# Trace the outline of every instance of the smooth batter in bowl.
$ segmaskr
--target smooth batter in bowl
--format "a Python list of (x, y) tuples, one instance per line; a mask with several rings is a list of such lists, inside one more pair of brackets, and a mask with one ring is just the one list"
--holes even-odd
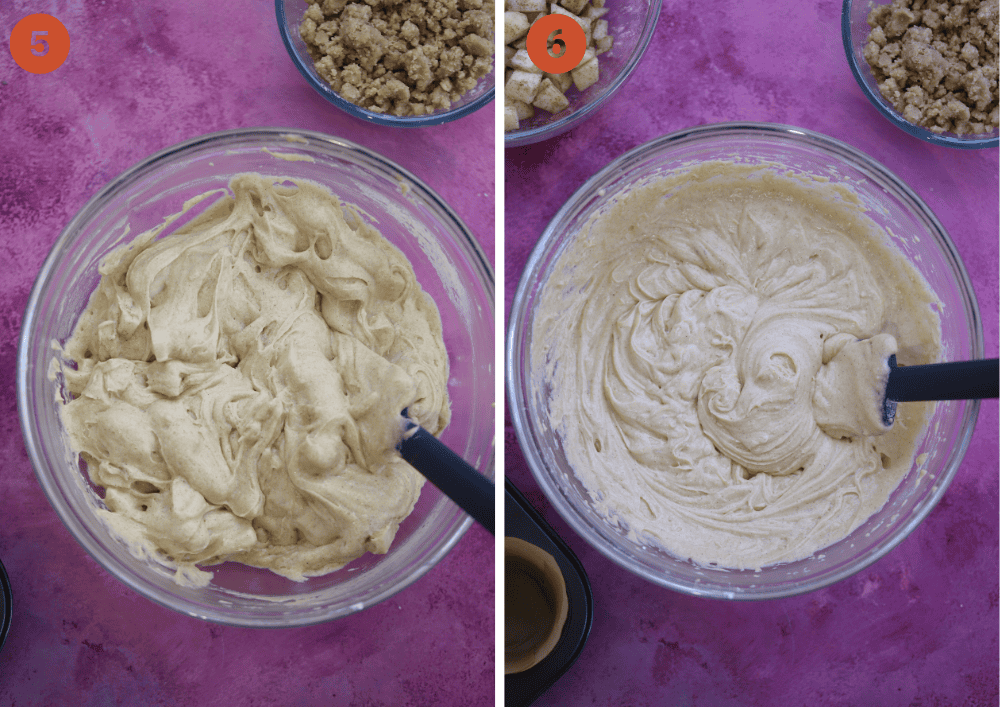
[(97, 264), (119, 244), (163, 222), (190, 198), (226, 186), (235, 174), (250, 172), (317, 182), (355, 208), (412, 263), (417, 280), (439, 308), (450, 369), (448, 392), (455, 418), (442, 435), (442, 441), (488, 477), (493, 475), (494, 397), (493, 274), (476, 240), (451, 209), (414, 176), (376, 154), (354, 144), (315, 133), (277, 129), (254, 129), (223, 132), (198, 138), (156, 154), (112, 181), (81, 210), (57, 240), (35, 283), (23, 320), (18, 360), (18, 408), (27, 450), (44, 492), (72, 534), (97, 561), (122, 582), (144, 596), (183, 613), (221, 623), (249, 626), (287, 626), (311, 624), (352, 613), (394, 594), (423, 575), (450, 550), (473, 521), (431, 484), (425, 484), (413, 512), (403, 521), (387, 555), (365, 555), (339, 571), (300, 582), (233, 562), (214, 566), (212, 583), (205, 587), (178, 587), (170, 568), (138, 560), (109, 531), (93, 510), (103, 502), (69, 447), (57, 413), (66, 390), (59, 376), (50, 377), (57, 352), (52, 343), (66, 341), (99, 280)]
[(823, 179), (845, 188), (847, 201), (856, 198), (874, 224), (888, 232), (893, 243), (922, 275), (942, 304), (942, 359), (947, 360), (980, 357), (982, 347), (978, 312), (967, 277), (953, 247), (936, 218), (904, 184), (860, 153), (827, 137), (783, 126), (732, 124), (699, 128), (667, 136), (623, 156), (585, 184), (554, 217), (528, 262), (513, 303), (508, 327), (507, 368), (510, 413), (529, 464), (545, 494), (573, 528), (605, 555), (626, 568), (664, 586), (697, 595), (730, 598), (758, 598), (786, 596), (821, 587), (853, 573), (882, 556), (918, 524), (944, 492), (964, 453), (978, 409), (978, 402), (938, 403), (916, 454), (916, 461), (883, 506), (848, 536), (803, 559), (764, 565), (759, 571), (729, 569), (684, 559), (662, 549), (659, 544), (608, 522), (567, 457), (562, 438), (552, 422), (552, 379), (532, 354), (542, 343), (532, 341), (540, 303), (560, 258), (594, 215), (608, 212), (623, 192), (672, 174), (694, 171), (704, 163), (718, 160), (753, 165), (771, 164), (777, 173)]

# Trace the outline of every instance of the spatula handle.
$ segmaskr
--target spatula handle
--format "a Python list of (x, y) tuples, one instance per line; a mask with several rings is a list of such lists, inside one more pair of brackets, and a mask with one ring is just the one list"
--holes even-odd
[(400, 445), (401, 456), (447, 496), (490, 532), (494, 533), (495, 512), (494, 508), (495, 490), (494, 483), (466, 462), (424, 428), (407, 421), (407, 426), (412, 425)]
[(1000, 367), (996, 358), (992, 359), (897, 367), (894, 355), (890, 359), (890, 372), (886, 389), (886, 400), (901, 402), (997, 398), (1000, 384)]

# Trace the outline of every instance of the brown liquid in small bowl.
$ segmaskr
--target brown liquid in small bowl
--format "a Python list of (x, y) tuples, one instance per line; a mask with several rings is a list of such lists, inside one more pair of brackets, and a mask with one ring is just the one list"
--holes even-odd
[(564, 579), (561, 570), (552, 555), (538, 547), (517, 538), (507, 537), (505, 541), (505, 674), (522, 672), (536, 665), (552, 652), (559, 640), (568, 614), (568, 601)]

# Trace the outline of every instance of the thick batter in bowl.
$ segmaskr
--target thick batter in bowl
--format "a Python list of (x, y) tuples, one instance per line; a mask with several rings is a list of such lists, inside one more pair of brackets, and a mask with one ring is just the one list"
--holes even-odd
[(472, 520), (431, 485), (425, 485), (412, 513), (402, 522), (388, 554), (363, 556), (344, 569), (300, 582), (267, 571), (232, 562), (214, 566), (212, 582), (205, 587), (178, 586), (171, 567), (137, 559), (96, 514), (104, 502), (69, 445), (57, 411), (68, 393), (55, 361), (60, 351), (52, 342), (65, 342), (99, 281), (98, 263), (120, 244), (162, 223), (166, 216), (177, 213), (187, 200), (215, 189), (225, 189), (234, 175), (244, 173), (279, 175), (320, 184), (356, 210), (412, 263), (417, 280), (440, 309), (445, 348), (449, 353), (448, 393), (454, 418), (440, 439), (488, 477), (493, 474), (493, 273), (475, 239), (450, 208), (415, 177), (376, 154), (351, 143), (314, 133), (276, 129), (234, 130), (201, 137), (154, 155), (119, 177), (95, 196), (64, 230), (39, 274), (23, 320), (18, 361), (18, 406), (26, 447), (40, 482), (55, 510), (83, 547), (113, 575), (142, 595), (183, 613), (223, 623), (251, 626), (286, 626), (310, 624), (355, 612), (396, 593), (427, 572), (459, 539)]
[[(965, 271), (940, 224), (912, 192), (881, 167), (845, 145), (816, 134), (780, 126), (732, 124), (699, 128), (667, 136), (628, 153), (590, 180), (566, 204), (546, 230), (527, 265), (512, 306), (507, 345), (508, 390), (513, 421), (533, 474), (558, 511), (595, 547), (622, 566), (664, 586), (700, 595), (731, 598), (786, 596), (829, 584), (871, 563), (900, 541), (930, 510), (956, 470), (973, 426), (978, 403), (949, 402), (936, 405), (926, 431), (884, 504), (839, 542), (834, 535), (801, 549), (803, 557), (773, 555), (743, 562), (708, 552), (694, 559), (671, 538), (637, 531), (627, 519), (608, 510), (621, 482), (609, 481), (603, 490), (590, 478), (595, 468), (575, 453), (586, 447), (564, 433), (567, 416), (558, 372), (560, 356), (538, 355), (553, 343), (539, 340), (550, 291), (577, 292), (606, 276), (611, 285), (594, 299), (605, 302), (636, 287), (656, 290), (656, 280), (630, 271), (627, 245), (618, 246), (619, 258), (605, 275), (596, 267), (589, 278), (574, 280), (562, 266), (581, 252), (595, 218), (614, 214), (627, 194), (641, 194), (642, 187), (676, 178), (676, 192), (691, 184), (704, 185), (706, 164), (719, 162), (768, 170), (792, 183), (822, 185), (830, 205), (861, 209), (872, 226), (885, 232), (891, 244), (920, 274), (935, 297), (924, 301), (941, 319), (941, 357), (953, 360), (981, 355), (980, 322)], [(700, 265), (678, 279), (706, 277), (693, 288), (722, 297), (728, 290), (712, 280), (710, 260), (725, 256), (725, 249), (713, 249), (706, 233), (686, 240), (676, 234), (665, 247), (688, 252), (682, 259)], [(722, 376), (717, 381), (692, 381), (698, 401), (698, 417), (721, 419), (739, 403)], [(686, 447), (683, 430), (673, 430), (678, 443), (672, 451), (644, 445), (642, 424), (625, 430), (619, 422), (603, 433), (638, 440), (629, 457), (646, 454), (654, 463), (671, 464), (670, 456), (698, 456), (699, 450)], [(731, 500), (749, 509), (780, 496), (783, 474), (770, 474), (758, 481), (757, 493)], [(677, 424), (681, 418), (663, 405), (630, 416), (648, 426)], [(618, 392), (621, 382), (588, 375), (583, 376), (614, 404), (629, 404)], [(749, 284), (759, 284), (771, 264), (786, 271), (797, 266), (773, 248)], [(741, 457), (726, 430), (718, 426), (706, 444)], [(621, 240), (626, 244), (649, 234), (648, 222), (626, 223)], [(865, 317), (866, 305), (851, 306), (836, 295), (830, 301), (848, 318)], [(629, 377), (647, 375), (649, 364), (632, 356), (631, 366), (618, 367)], [(638, 348), (679, 344), (677, 364), (684, 364), (686, 342), (649, 342), (638, 336)], [(810, 365), (780, 358), (772, 362), (771, 383), (781, 384), (784, 363)], [(731, 206), (746, 219), (763, 218), (734, 195)], [(780, 456), (792, 466), (769, 465), (794, 475), (802, 465), (794, 453)], [(731, 312), (758, 305), (745, 294), (733, 297)], [(761, 476), (750, 454), (739, 465), (748, 478)], [(720, 269), (738, 281), (741, 268), (735, 261)], [(761, 243), (732, 252), (766, 254), (767, 246)], [(652, 268), (669, 262), (651, 246)], [(623, 340), (631, 333), (623, 318), (615, 321)], [(698, 358), (697, 331), (691, 330), (692, 359)], [(637, 516), (644, 512), (641, 493), (631, 503)], [(800, 535), (785, 527), (788, 545), (796, 545)], [(727, 324), (717, 320), (718, 336), (710, 344), (719, 344)], [(911, 293), (899, 291), (888, 315)], [(589, 458), (599, 454), (596, 439), (590, 441)], [(699, 493), (698, 488), (673, 489), (679, 495)], [(766, 349), (776, 338), (767, 335), (758, 340)], [(651, 503), (646, 516), (666, 512)], [(590, 348), (580, 361), (603, 355)], [(836, 257), (848, 257), (836, 247), (826, 249)], [(674, 311), (699, 302), (673, 303)], [(652, 206), (644, 211), (654, 220), (659, 212)], [(788, 420), (780, 431), (784, 436), (795, 421)], [(612, 352), (624, 364), (626, 351)], [(654, 317), (652, 310), (634, 315)], [(736, 468), (727, 462), (723, 474)], [(821, 200), (812, 210), (825, 208)]]

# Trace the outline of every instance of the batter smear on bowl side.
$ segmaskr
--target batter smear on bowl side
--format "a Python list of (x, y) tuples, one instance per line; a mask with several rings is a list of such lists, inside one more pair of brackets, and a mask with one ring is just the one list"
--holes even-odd
[(105, 490), (103, 518), (135, 552), (177, 566), (179, 581), (205, 584), (212, 575), (195, 567), (231, 560), (270, 570), (296, 580), (332, 572), (365, 552), (384, 553), (417, 500), (424, 479), (396, 453), (403, 408), (426, 429), (438, 434), (449, 422), (448, 363), (437, 307), (421, 289), (405, 256), (333, 195), (316, 184), (245, 174), (234, 177), (227, 192), (189, 223), (164, 238), (155, 228), (107, 256), (100, 267), (102, 279), (64, 348), (66, 386), (72, 398), (62, 409), (62, 420), (73, 447), (86, 462), (92, 482)]
[(828, 410), (831, 392), (816, 379), (846, 342), (880, 336), (879, 343), (898, 348), (897, 358), (902, 364), (934, 363), (940, 352), (938, 300), (914, 268), (843, 187), (765, 167), (711, 162), (632, 187), (590, 219), (556, 262), (539, 302), (532, 333), (533, 386), (573, 469), (607, 522), (624, 528), (635, 542), (654, 544), (679, 557), (730, 568), (752, 568), (804, 558), (845, 537), (880, 507), (910, 468), (933, 404), (905, 404), (888, 434), (848, 436), (815, 410)]

